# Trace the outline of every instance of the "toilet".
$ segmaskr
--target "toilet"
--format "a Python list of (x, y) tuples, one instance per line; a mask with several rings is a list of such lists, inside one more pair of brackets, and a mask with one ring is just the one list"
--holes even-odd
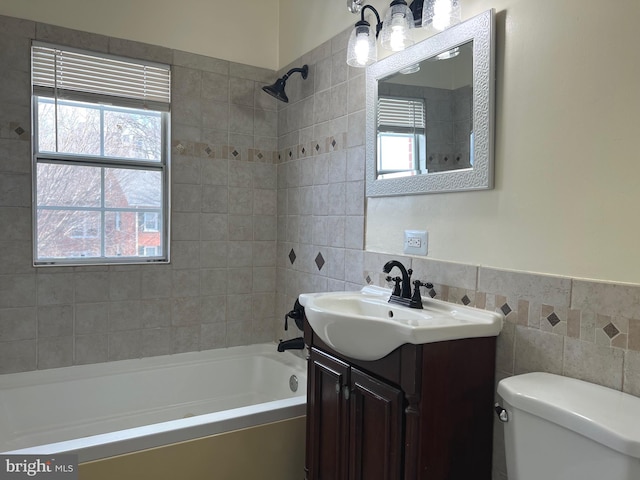
[(579, 380), (546, 373), (535, 372), (516, 376), (500, 380), (497, 391), (503, 402), (495, 407), (504, 426), (508, 480), (640, 480), (640, 398), (604, 387)]

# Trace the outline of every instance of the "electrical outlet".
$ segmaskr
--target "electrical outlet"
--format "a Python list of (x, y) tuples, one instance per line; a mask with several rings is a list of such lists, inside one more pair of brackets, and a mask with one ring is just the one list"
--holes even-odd
[(420, 248), (422, 244), (422, 241), (420, 237), (413, 237), (409, 236), (407, 240), (407, 246), (416, 248)]
[(404, 230), (404, 253), (408, 254), (423, 255), (427, 255), (428, 247), (428, 234), (426, 231), (408, 230)]

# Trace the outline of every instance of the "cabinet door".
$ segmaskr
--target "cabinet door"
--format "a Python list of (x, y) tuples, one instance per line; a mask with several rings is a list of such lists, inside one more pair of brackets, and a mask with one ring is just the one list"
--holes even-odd
[(379, 381), (352, 367), (350, 390), (350, 438), (349, 480), (400, 480), (402, 471), (402, 448), (403, 396), (401, 391), (388, 384)]
[(347, 440), (348, 410), (348, 405), (343, 396), (348, 384), (349, 365), (312, 347), (309, 363), (309, 376), (307, 428), (307, 443), (309, 447), (307, 451), (307, 464), (309, 480), (347, 480), (347, 464), (348, 444)]

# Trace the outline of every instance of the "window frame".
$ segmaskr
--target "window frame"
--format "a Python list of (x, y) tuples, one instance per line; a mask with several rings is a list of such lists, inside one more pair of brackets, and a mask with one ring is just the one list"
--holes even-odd
[[(425, 134), (422, 134), (405, 132), (389, 131), (379, 131), (377, 135), (377, 150), (379, 159), (378, 162), (377, 171), (379, 175), (387, 175), (402, 172), (407, 172), (420, 170), (423, 156), (421, 153), (425, 150), (421, 147), (424, 143)], [(383, 168), (386, 157), (383, 155), (384, 149), (382, 148), (385, 138), (403, 138), (411, 141), (411, 147), (412, 167), (404, 169)]]
[[(147, 103), (129, 98), (66, 90), (59, 96), (56, 90), (38, 86), (31, 80), (32, 110), (32, 213), (33, 251), (32, 255), (34, 267), (50, 266), (115, 265), (129, 264), (170, 263), (170, 147), (170, 100), (163, 109), (159, 102), (148, 102), (148, 111), (159, 114), (160, 118), (160, 156), (159, 160), (136, 159), (102, 155), (76, 154), (40, 151), (38, 142), (39, 138), (38, 98), (51, 98), (54, 102), (63, 101), (88, 103), (100, 109), (117, 111), (122, 108), (144, 110)], [(53, 164), (102, 168), (101, 176), (104, 180), (104, 169), (130, 169), (141, 172), (148, 171), (161, 173), (161, 206), (148, 208), (106, 207), (104, 203), (105, 191), (102, 183), (99, 207), (71, 207), (75, 211), (99, 211), (101, 216), (101, 230), (98, 235), (101, 241), (100, 256), (88, 257), (38, 257), (38, 212), (40, 208), (38, 204), (38, 168), (39, 164)], [(161, 238), (162, 254), (150, 257), (132, 256), (107, 256), (105, 251), (107, 226), (105, 216), (115, 212), (135, 212), (142, 215), (146, 212), (157, 214), (158, 230)], [(48, 44), (33, 41), (32, 46), (43, 46), (82, 53), (93, 56), (119, 59), (132, 63), (159, 65), (151, 62)], [(170, 74), (170, 65), (162, 65), (168, 69)], [(101, 138), (101, 146), (105, 139)]]

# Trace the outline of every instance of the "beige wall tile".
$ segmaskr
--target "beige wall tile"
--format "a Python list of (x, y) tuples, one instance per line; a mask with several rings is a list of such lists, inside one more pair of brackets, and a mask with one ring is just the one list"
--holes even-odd
[(104, 362), (108, 361), (108, 336), (105, 334), (97, 334), (95, 335), (76, 335), (74, 342), (74, 364), (78, 365)]
[(562, 374), (602, 385), (618, 390), (622, 390), (623, 363), (624, 355), (623, 350), (598, 345), (572, 338), (566, 337), (563, 358), (563, 367)]
[(516, 326), (510, 323), (505, 323), (497, 339), (496, 364), (496, 371), (512, 375), (514, 372), (515, 346)]
[(515, 362), (514, 373), (517, 374), (540, 371), (558, 374), (562, 374), (563, 350), (564, 337), (559, 335), (534, 329), (516, 326), (515, 339)]
[(65, 304), (69, 304), (73, 302), (73, 280), (74, 278), (72, 273), (60, 274), (49, 274), (39, 271), (37, 276), (37, 284), (38, 292), (37, 296), (39, 305)]
[(624, 363), (623, 392), (624, 391), (631, 394), (640, 397), (640, 352), (629, 350), (625, 352)]
[(35, 275), (32, 274), (28, 275), (0, 275), (0, 308), (6, 308), (32, 306), (36, 304), (36, 288)]
[(634, 318), (640, 301), (640, 286), (636, 285), (631, 285), (615, 284), (608, 282), (598, 282), (579, 280), (574, 280), (573, 285), (571, 302), (572, 308), (587, 311), (595, 312), (601, 315), (607, 315), (614, 318), (619, 317)]
[(38, 326), (37, 333), (39, 339), (49, 337), (73, 336), (74, 332), (74, 311), (72, 305), (50, 305), (37, 308)]
[(38, 339), (37, 349), (38, 351), (38, 369), (55, 368), (69, 366), (73, 364), (73, 336), (62, 336), (60, 337), (51, 337)]
[(567, 336), (574, 338), (580, 338), (581, 323), (580, 312), (574, 309), (568, 311), (567, 326)]
[(640, 320), (634, 319), (629, 320), (629, 331), (628, 344), (628, 348), (635, 351), (640, 351)]
[(197, 324), (184, 326), (175, 327), (171, 327), (172, 353), (179, 353), (193, 351), (197, 351), (200, 347), (200, 335), (201, 325)]
[(35, 339), (37, 331), (37, 311), (35, 307), (26, 307), (22, 308), (16, 308), (0, 309), (0, 342), (12, 342), (31, 339)]
[(502, 270), (480, 267), (478, 277), (478, 290), (489, 293), (498, 293), (505, 296), (509, 305), (517, 305), (517, 301), (521, 299), (527, 300), (533, 303), (550, 305), (556, 307), (569, 307), (571, 287), (571, 282), (569, 278)]

